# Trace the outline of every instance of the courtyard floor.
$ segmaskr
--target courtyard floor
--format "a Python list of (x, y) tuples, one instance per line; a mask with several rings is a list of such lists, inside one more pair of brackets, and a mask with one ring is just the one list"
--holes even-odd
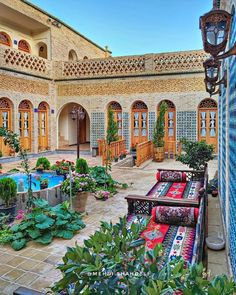
[[(149, 189), (155, 184), (155, 173), (157, 168), (174, 168), (178, 169), (185, 168), (182, 164), (173, 160), (166, 160), (162, 163), (148, 162), (141, 167), (137, 168), (119, 167), (115, 165), (112, 168), (112, 174), (114, 179), (129, 184), (128, 189), (119, 191), (119, 193), (105, 202), (97, 201), (91, 195), (88, 201), (87, 210), (87, 215), (83, 218), (87, 227), (82, 230), (70, 240), (55, 239), (50, 245), (46, 246), (30, 242), (26, 248), (17, 252), (7, 246), (0, 246), (0, 295), (10, 295), (20, 286), (25, 286), (40, 291), (47, 291), (49, 286), (60, 278), (60, 272), (56, 270), (56, 266), (61, 260), (68, 246), (74, 246), (75, 242), (82, 245), (84, 240), (98, 228), (101, 220), (115, 222), (127, 213), (127, 204), (124, 198), (128, 193), (146, 194)], [(216, 233), (222, 230), (222, 225), (218, 198), (209, 197), (209, 234)], [(212, 275), (223, 273), (228, 273), (226, 259), (226, 252), (222, 251), (216, 252), (212, 251), (208, 251), (208, 269), (212, 270)], [(76, 154), (54, 154), (46, 157), (53, 163), (57, 160), (63, 159), (75, 161)], [(80, 156), (85, 158), (90, 166), (101, 165), (101, 157)], [(213, 177), (217, 168), (217, 161), (214, 160), (209, 163), (209, 180)], [(3, 164), (3, 170), (6, 171), (16, 167), (16, 162)], [(37, 159), (31, 159), (32, 167), (33, 167)]]

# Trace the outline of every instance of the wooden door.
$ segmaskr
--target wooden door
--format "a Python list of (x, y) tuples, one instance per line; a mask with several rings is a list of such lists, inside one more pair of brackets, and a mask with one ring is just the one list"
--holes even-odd
[(20, 141), (23, 148), (29, 151), (31, 151), (32, 128), (32, 118), (31, 120), (32, 111), (30, 103), (27, 101), (25, 100), (20, 103), (19, 108), (18, 119), (19, 129)]
[(49, 128), (48, 127), (48, 111), (49, 109), (47, 104), (43, 102), (39, 104), (38, 111), (38, 150), (43, 151), (43, 150), (47, 150), (49, 148), (48, 133)]
[[(1, 98), (0, 101), (0, 126), (10, 130), (12, 130), (12, 110), (10, 101), (6, 98)], [(3, 156), (9, 156), (10, 154), (10, 148), (9, 146), (4, 144), (4, 141), (2, 137), (0, 137), (0, 151), (1, 151)]]
[(140, 102), (138, 102), (133, 106), (132, 113), (132, 147), (135, 147), (137, 143), (138, 144), (143, 142), (148, 141), (148, 111), (147, 107), (144, 103)]
[[(176, 153), (176, 113), (175, 106), (172, 102), (168, 100), (164, 100), (164, 101), (167, 105), (167, 110), (165, 114), (165, 126), (164, 145), (164, 150), (166, 154), (167, 154), (169, 158), (174, 157)], [(159, 106), (160, 108), (160, 103)]]
[(117, 123), (118, 127), (118, 137), (120, 141), (122, 138), (122, 110), (121, 105), (117, 102), (111, 102), (109, 106), (110, 107), (111, 107), (114, 113), (114, 121)]
[(202, 140), (206, 141), (207, 144), (211, 144), (214, 145), (215, 151), (217, 154), (218, 146), (218, 131), (217, 133), (218, 126), (217, 109), (213, 108), (209, 109), (210, 108), (200, 108), (199, 111), (198, 137), (199, 141)]

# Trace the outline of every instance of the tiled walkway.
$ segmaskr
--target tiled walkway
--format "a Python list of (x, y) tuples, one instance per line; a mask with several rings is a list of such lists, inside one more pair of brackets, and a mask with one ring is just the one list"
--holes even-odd
[[(82, 246), (83, 240), (95, 231), (98, 227), (101, 220), (118, 222), (119, 217), (124, 216), (127, 212), (127, 205), (124, 196), (131, 192), (141, 194), (145, 194), (155, 182), (155, 172), (158, 167), (169, 168), (183, 168), (181, 164), (172, 160), (166, 160), (160, 164), (149, 162), (149, 164), (139, 168), (119, 168), (114, 166), (112, 170), (113, 177), (120, 182), (133, 183), (127, 190), (122, 190), (115, 196), (105, 202), (96, 201), (92, 196), (89, 199), (87, 209), (88, 214), (84, 219), (86, 227), (71, 240), (55, 239), (49, 246), (43, 246), (32, 242), (28, 243), (27, 248), (17, 252), (8, 247), (0, 247), (0, 295), (10, 295), (19, 286), (23, 286), (30, 287), (36, 290), (46, 291), (48, 286), (60, 277), (60, 272), (55, 269), (55, 265), (60, 262), (62, 257), (66, 251), (66, 246), (73, 246), (76, 240)], [(52, 163), (59, 159), (75, 160), (75, 155), (66, 155), (61, 154), (48, 157)], [(217, 258), (219, 254), (214, 252), (211, 259), (220, 265), (223, 264), (225, 268), (218, 268), (220, 273), (225, 272), (226, 266), (225, 261), (220, 262)], [(88, 161), (90, 165), (100, 165), (100, 158), (95, 158), (84, 156)], [(210, 178), (214, 175), (216, 168), (216, 161), (210, 162)], [(16, 165), (13, 163), (3, 165), (5, 170), (12, 169)], [(209, 207), (214, 209), (214, 203)], [(32, 160), (32, 166), (36, 160)], [(217, 219), (216, 222), (218, 223), (221, 221)], [(211, 208), (209, 213), (211, 216)]]

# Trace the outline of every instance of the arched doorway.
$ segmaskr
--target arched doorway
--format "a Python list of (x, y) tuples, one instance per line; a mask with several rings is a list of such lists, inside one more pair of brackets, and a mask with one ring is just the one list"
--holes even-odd
[(131, 131), (131, 143), (132, 147), (135, 147), (135, 145), (144, 142), (148, 140), (148, 110), (147, 106), (144, 102), (140, 101), (135, 101), (132, 106)]
[(174, 156), (176, 153), (176, 109), (174, 103), (169, 100), (164, 100), (159, 103), (157, 112), (158, 110), (159, 112), (160, 105), (163, 101), (164, 102), (167, 104), (167, 110), (165, 114), (165, 129), (164, 144), (165, 142), (164, 149), (165, 153), (167, 154), (169, 158), (174, 157)]
[(202, 140), (206, 141), (207, 144), (213, 144), (215, 148), (215, 152), (217, 152), (218, 148), (218, 127), (217, 106), (217, 102), (214, 100), (209, 98), (201, 101), (198, 107), (198, 141)]
[(114, 119), (118, 126), (118, 136), (121, 141), (122, 137), (122, 109), (121, 105), (117, 102), (113, 101), (114, 102), (109, 103), (108, 107), (111, 107), (114, 113)]
[(49, 131), (48, 124), (49, 105), (45, 102), (41, 102), (38, 107), (38, 149), (39, 151), (48, 150), (49, 148), (49, 144), (48, 129)]
[(46, 59), (48, 58), (47, 46), (44, 42), (40, 42), (37, 44), (38, 48), (38, 56)]
[(69, 61), (78, 61), (78, 58), (76, 53), (75, 50), (74, 51), (73, 49), (69, 51), (69, 53), (68, 57)]
[(20, 139), (21, 144), (23, 148), (29, 151), (31, 151), (32, 145), (31, 147), (32, 133), (32, 128), (33, 130), (32, 121), (32, 105), (28, 100), (24, 100), (19, 104), (18, 113), (18, 124)]
[[(58, 143), (60, 149), (67, 149), (76, 150), (77, 142), (77, 120), (72, 120), (71, 116), (71, 112), (74, 106), (75, 107), (80, 107), (80, 105), (76, 103), (67, 103), (61, 110), (59, 114), (58, 121), (58, 127), (59, 135), (58, 133), (59, 138)], [(79, 128), (80, 142), (80, 149), (83, 150), (90, 150), (90, 119), (88, 114), (86, 110), (84, 108), (85, 114), (84, 120), (80, 120)]]
[[(12, 102), (7, 98), (4, 97), (0, 99), (0, 126), (5, 128), (9, 130), (12, 130), (12, 113), (13, 109)], [(1, 151), (3, 156), (7, 156), (10, 155), (10, 149), (8, 145), (5, 145), (2, 137), (0, 137), (0, 151)]]

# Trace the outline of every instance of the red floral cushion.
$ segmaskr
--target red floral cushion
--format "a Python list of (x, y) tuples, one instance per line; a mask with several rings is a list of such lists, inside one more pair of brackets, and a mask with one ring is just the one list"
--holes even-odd
[(156, 175), (156, 178), (158, 182), (186, 182), (186, 174), (185, 172), (177, 171), (158, 171)]
[(156, 222), (157, 223), (161, 223), (174, 225), (179, 226), (189, 226), (193, 227), (196, 225), (199, 213), (199, 209), (198, 208), (190, 207), (178, 207), (162, 206), (158, 206), (153, 208), (152, 213), (152, 220)]

